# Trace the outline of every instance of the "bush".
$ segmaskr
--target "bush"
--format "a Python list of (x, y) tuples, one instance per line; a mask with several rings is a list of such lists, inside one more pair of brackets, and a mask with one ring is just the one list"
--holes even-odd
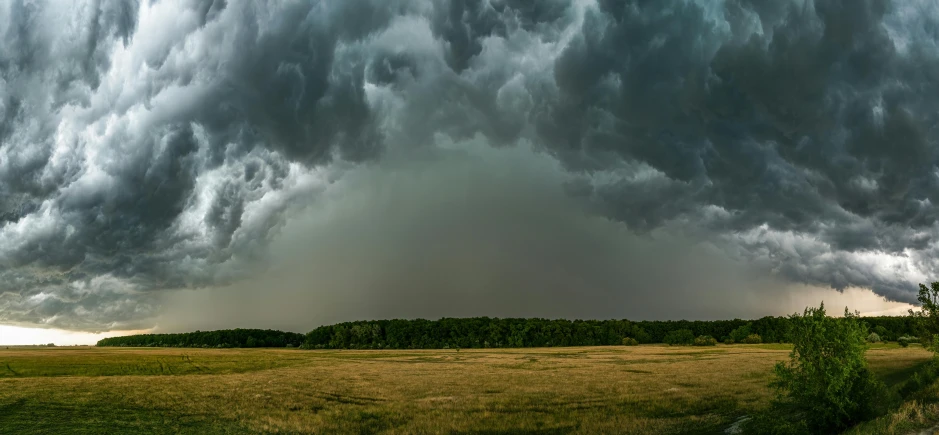
[(685, 329), (681, 329), (679, 330), (674, 330), (667, 333), (664, 338), (663, 342), (670, 345), (689, 345), (693, 344), (695, 337), (692, 331)]
[(714, 346), (717, 344), (717, 340), (711, 336), (702, 335), (695, 338), (693, 344), (696, 346)]
[(919, 338), (915, 337), (907, 336), (906, 335), (898, 338), (897, 343), (902, 347), (908, 347), (910, 343), (914, 343), (919, 341)]
[(894, 340), (894, 334), (883, 326), (879, 325), (872, 330), (880, 336), (881, 340), (885, 342)]
[(625, 346), (636, 346), (640, 343), (635, 339), (630, 337), (627, 337), (623, 338), (622, 343)]
[(729, 337), (733, 342), (740, 343), (745, 343), (746, 338), (751, 335), (751, 323), (748, 323), (745, 325), (737, 328), (730, 332)]
[(924, 367), (919, 370), (902, 385), (899, 390), (900, 395), (905, 398), (933, 384), (939, 377), (939, 359), (935, 358)]
[(723, 343), (726, 344), (733, 344), (735, 343), (733, 339), (729, 337), (725, 337), (723, 340)]
[(762, 343), (762, 341), (761, 337), (757, 334), (750, 334), (742, 340), (742, 343), (749, 344), (758, 344)]
[(882, 341), (880, 336), (875, 332), (872, 332), (867, 336), (866, 341), (870, 343), (877, 343)]
[(866, 347), (865, 339), (868, 334), (866, 325), (858, 320), (858, 316), (845, 310), (845, 317), (841, 319), (827, 317), (823, 304), (818, 308), (807, 308), (801, 316), (791, 316), (793, 349), (788, 363), (780, 362), (775, 366), (776, 381), (772, 384), (779, 389), (780, 397), (774, 404), (774, 410), (792, 413), (792, 418), (801, 418), (812, 433), (835, 433), (875, 415), (875, 406), (886, 393), (884, 385), (875, 379), (868, 370), (864, 354)]

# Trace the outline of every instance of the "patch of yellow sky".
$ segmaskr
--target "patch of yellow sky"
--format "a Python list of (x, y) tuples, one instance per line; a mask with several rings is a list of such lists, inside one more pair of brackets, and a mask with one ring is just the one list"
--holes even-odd
[[(867, 289), (849, 288), (841, 292), (830, 289), (806, 286), (796, 291), (782, 292), (764, 299), (764, 303), (773, 304), (782, 314), (800, 312), (807, 306), (818, 306), (819, 301), (824, 301), (829, 315), (842, 316), (844, 307), (860, 312), (862, 316), (899, 316), (906, 315), (908, 310), (915, 307), (906, 303), (888, 301)], [(58, 346), (67, 345), (93, 345), (100, 339), (108, 337), (148, 333), (153, 330), (112, 331), (97, 333), (70, 331), (58, 329), (0, 325), (0, 345), (32, 345), (53, 343)], [(230, 325), (234, 329), (240, 325)]]
[(102, 338), (146, 333), (150, 330), (122, 331), (113, 331), (98, 333), (71, 331), (58, 329), (36, 328), (16, 326), (0, 325), (0, 345), (12, 346), (19, 345), (31, 345), (52, 343), (58, 346), (69, 345), (92, 345)]

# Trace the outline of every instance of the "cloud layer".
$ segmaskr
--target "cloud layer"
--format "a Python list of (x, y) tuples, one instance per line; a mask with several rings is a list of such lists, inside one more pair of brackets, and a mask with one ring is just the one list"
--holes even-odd
[[(229, 0), (100, 1), (63, 5), (35, 0), (0, 4), (0, 322), (88, 330), (150, 327), (172, 290), (222, 286), (243, 281), (282, 261), (271, 247), (289, 219), (330, 203), (350, 201), (338, 210), (359, 210), (329, 224), (339, 235), (360, 224), (370, 229), (366, 236), (317, 239), (303, 254), (321, 264), (350, 251), (357, 268), (408, 271), (366, 284), (370, 297), (415, 303), (433, 296), (399, 289), (448, 287), (444, 264), (425, 274), (416, 273), (414, 246), (437, 249), (426, 234), (453, 240), (436, 257), (469, 256), (462, 277), (477, 276), (476, 288), (500, 289), (505, 299), (533, 300), (535, 283), (577, 282), (585, 289), (584, 309), (573, 309), (558, 293), (542, 292), (545, 315), (604, 317), (602, 292), (628, 294), (655, 273), (637, 279), (602, 272), (624, 261), (612, 239), (628, 245), (622, 230), (654, 250), (675, 242), (710, 252), (757, 275), (800, 285), (868, 288), (894, 301), (913, 301), (916, 283), (937, 276), (939, 196), (939, 6), (928, 0), (655, 1), (375, 0), (253, 2)], [(479, 208), (499, 210), (468, 222), (442, 212), (386, 217), (380, 213), (408, 213), (409, 207), (374, 206), (389, 174), (403, 173), (428, 185), (400, 190), (421, 193), (413, 210), (436, 210), (464, 194)], [(475, 156), (475, 167), (507, 175), (487, 183), (448, 174), (466, 151)], [(494, 253), (454, 247), (483, 235), (512, 241)], [(330, 277), (309, 277), (311, 285), (342, 301), (347, 293)], [(503, 255), (511, 273), (492, 265), (492, 255)], [(403, 253), (395, 258), (374, 253), (382, 246)], [(446, 233), (425, 230), (443, 223), (457, 226)], [(516, 280), (524, 263), (534, 279)], [(676, 294), (695, 294), (688, 282)], [(584, 231), (581, 222), (606, 222)], [(695, 262), (675, 262), (693, 272)]]

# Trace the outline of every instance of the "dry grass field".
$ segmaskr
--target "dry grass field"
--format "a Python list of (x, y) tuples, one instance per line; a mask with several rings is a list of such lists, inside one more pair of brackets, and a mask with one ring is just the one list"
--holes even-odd
[[(477, 434), (607, 434), (720, 433), (737, 418), (765, 408), (773, 393), (767, 386), (774, 363), (788, 357), (787, 345), (739, 345), (704, 348), (651, 345), (632, 347), (384, 351), (307, 351), (286, 349), (32, 348), (0, 348), (0, 433), (352, 433), (425, 434), (442, 433)], [(904, 348), (880, 345), (867, 352), (873, 370), (891, 386), (900, 383), (932, 355), (919, 347)]]

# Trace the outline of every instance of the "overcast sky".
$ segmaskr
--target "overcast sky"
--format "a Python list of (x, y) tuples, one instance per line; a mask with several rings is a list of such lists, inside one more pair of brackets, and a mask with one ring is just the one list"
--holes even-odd
[(304, 330), (326, 322), (374, 318), (490, 315), (583, 318), (726, 318), (784, 314), (826, 298), (889, 311), (915, 301), (916, 285), (939, 278), (939, 4), (933, 0), (656, 0), (350, 0), (257, 2), (230, 0), (50, 1), (0, 1), (0, 324), (88, 331), (256, 326)]

